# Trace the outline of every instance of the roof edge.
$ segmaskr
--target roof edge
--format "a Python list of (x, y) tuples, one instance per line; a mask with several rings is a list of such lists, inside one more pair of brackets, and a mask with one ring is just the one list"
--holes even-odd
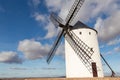
[(80, 21), (78, 21), (72, 28), (72, 30), (77, 29), (81, 29), (79, 28), (83, 29), (82, 28), (90, 29), (94, 30), (98, 35), (97, 29), (96, 31), (95, 29), (88, 26)]

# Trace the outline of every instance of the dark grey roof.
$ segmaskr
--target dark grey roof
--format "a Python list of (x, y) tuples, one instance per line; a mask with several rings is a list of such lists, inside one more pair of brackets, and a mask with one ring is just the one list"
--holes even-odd
[(71, 28), (73, 29), (86, 28), (91, 29), (97, 32), (95, 29), (89, 27), (83, 23), (79, 21)]

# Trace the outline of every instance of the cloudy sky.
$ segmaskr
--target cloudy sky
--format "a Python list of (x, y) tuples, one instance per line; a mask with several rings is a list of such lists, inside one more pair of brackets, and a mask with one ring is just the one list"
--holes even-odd
[[(46, 57), (53, 43), (57, 33), (58, 33), (59, 28), (54, 27), (52, 23), (49, 18), (50, 12), (54, 12), (60, 16), (64, 21), (71, 7), (74, 2), (74, 0), (0, 0), (0, 77), (48, 77), (65, 76), (65, 71), (64, 50), (64, 38), (61, 44), (56, 53), (56, 55), (49, 66), (46, 62)], [(79, 20), (81, 21), (92, 28), (95, 28), (98, 32), (98, 37), (100, 49), (100, 51), (117, 74), (118, 76), (120, 72), (120, 0), (85, 0), (84, 4), (83, 5), (80, 10), (71, 24), (72, 25), (73, 25)], [(104, 73), (109, 74), (107, 73), (111, 73), (103, 61), (102, 65), (103, 64)]]

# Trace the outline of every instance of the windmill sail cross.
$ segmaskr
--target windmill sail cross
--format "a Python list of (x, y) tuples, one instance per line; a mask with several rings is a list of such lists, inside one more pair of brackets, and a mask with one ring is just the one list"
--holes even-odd
[[(60, 35), (58, 33), (58, 37), (55, 42), (52, 48), (51, 49), (49, 54), (48, 55), (47, 60), (48, 64), (52, 59), (57, 49), (59, 44), (57, 44), (61, 42), (59, 42), (63, 34), (63, 33), (67, 31), (69, 26), (69, 22), (73, 20), (70, 19), (73, 19), (77, 13), (80, 8), (81, 7), (84, 0), (75, 0), (75, 1), (72, 8), (71, 7), (70, 14), (68, 14), (67, 18), (68, 20), (65, 25), (63, 24), (62, 23), (62, 19), (54, 14), (55, 13), (51, 13), (51, 14), (50, 18), (53, 23), (55, 26), (59, 26), (59, 27), (63, 28)], [(79, 5), (80, 3), (81, 5)], [(79, 6), (80, 6), (80, 7), (79, 8)], [(74, 14), (74, 17), (73, 16)]]
[[(86, 0), (75, 0), (75, 1), (70, 10), (68, 15), (67, 16), (65, 21), (66, 21), (65, 25), (61, 22), (63, 21), (60, 17), (56, 16), (53, 12), (51, 15), (51, 20), (55, 26), (60, 26), (58, 27), (62, 28), (62, 29), (58, 35), (49, 53), (47, 58), (47, 62), (50, 63), (54, 56), (58, 47), (61, 42), (62, 36), (66, 37), (65, 38), (65, 51), (66, 69), (66, 77), (70, 78), (71, 77), (95, 77), (93, 76), (103, 77), (103, 73), (102, 66), (101, 64), (99, 51), (97, 39), (97, 31), (91, 28), (86, 26), (86, 25), (79, 21), (73, 26), (70, 26), (71, 23), (80, 9), (83, 4), (83, 2)], [(87, 37), (88, 36), (90, 37)]]

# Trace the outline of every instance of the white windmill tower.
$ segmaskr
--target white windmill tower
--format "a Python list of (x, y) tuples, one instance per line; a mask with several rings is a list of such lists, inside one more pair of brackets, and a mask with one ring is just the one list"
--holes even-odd
[(103, 77), (103, 73), (102, 66), (100, 58), (100, 54), (98, 46), (97, 35), (97, 31), (87, 26), (79, 21), (74, 25), (74, 26), (70, 32), (69, 31), (70, 36), (66, 35), (65, 38), (65, 51), (66, 67), (66, 76), (69, 77)]
[(101, 63), (100, 58), (100, 54), (98, 46), (97, 35), (97, 31), (87, 26), (81, 22), (79, 21), (73, 26), (70, 25), (70, 24), (76, 15), (82, 5), (84, 1), (85, 0), (75, 0), (75, 1), (71, 9), (70, 10), (68, 15), (65, 21), (67, 21), (66, 22), (65, 26), (62, 22), (62, 19), (54, 14), (53, 12), (51, 15), (51, 19), (55, 25), (61, 27), (62, 29), (59, 33), (53, 46), (49, 53), (47, 58), (47, 62), (50, 63), (61, 41), (63, 35), (65, 38), (65, 51), (66, 69), (66, 76), (67, 78), (76, 77), (103, 77), (103, 72)]

